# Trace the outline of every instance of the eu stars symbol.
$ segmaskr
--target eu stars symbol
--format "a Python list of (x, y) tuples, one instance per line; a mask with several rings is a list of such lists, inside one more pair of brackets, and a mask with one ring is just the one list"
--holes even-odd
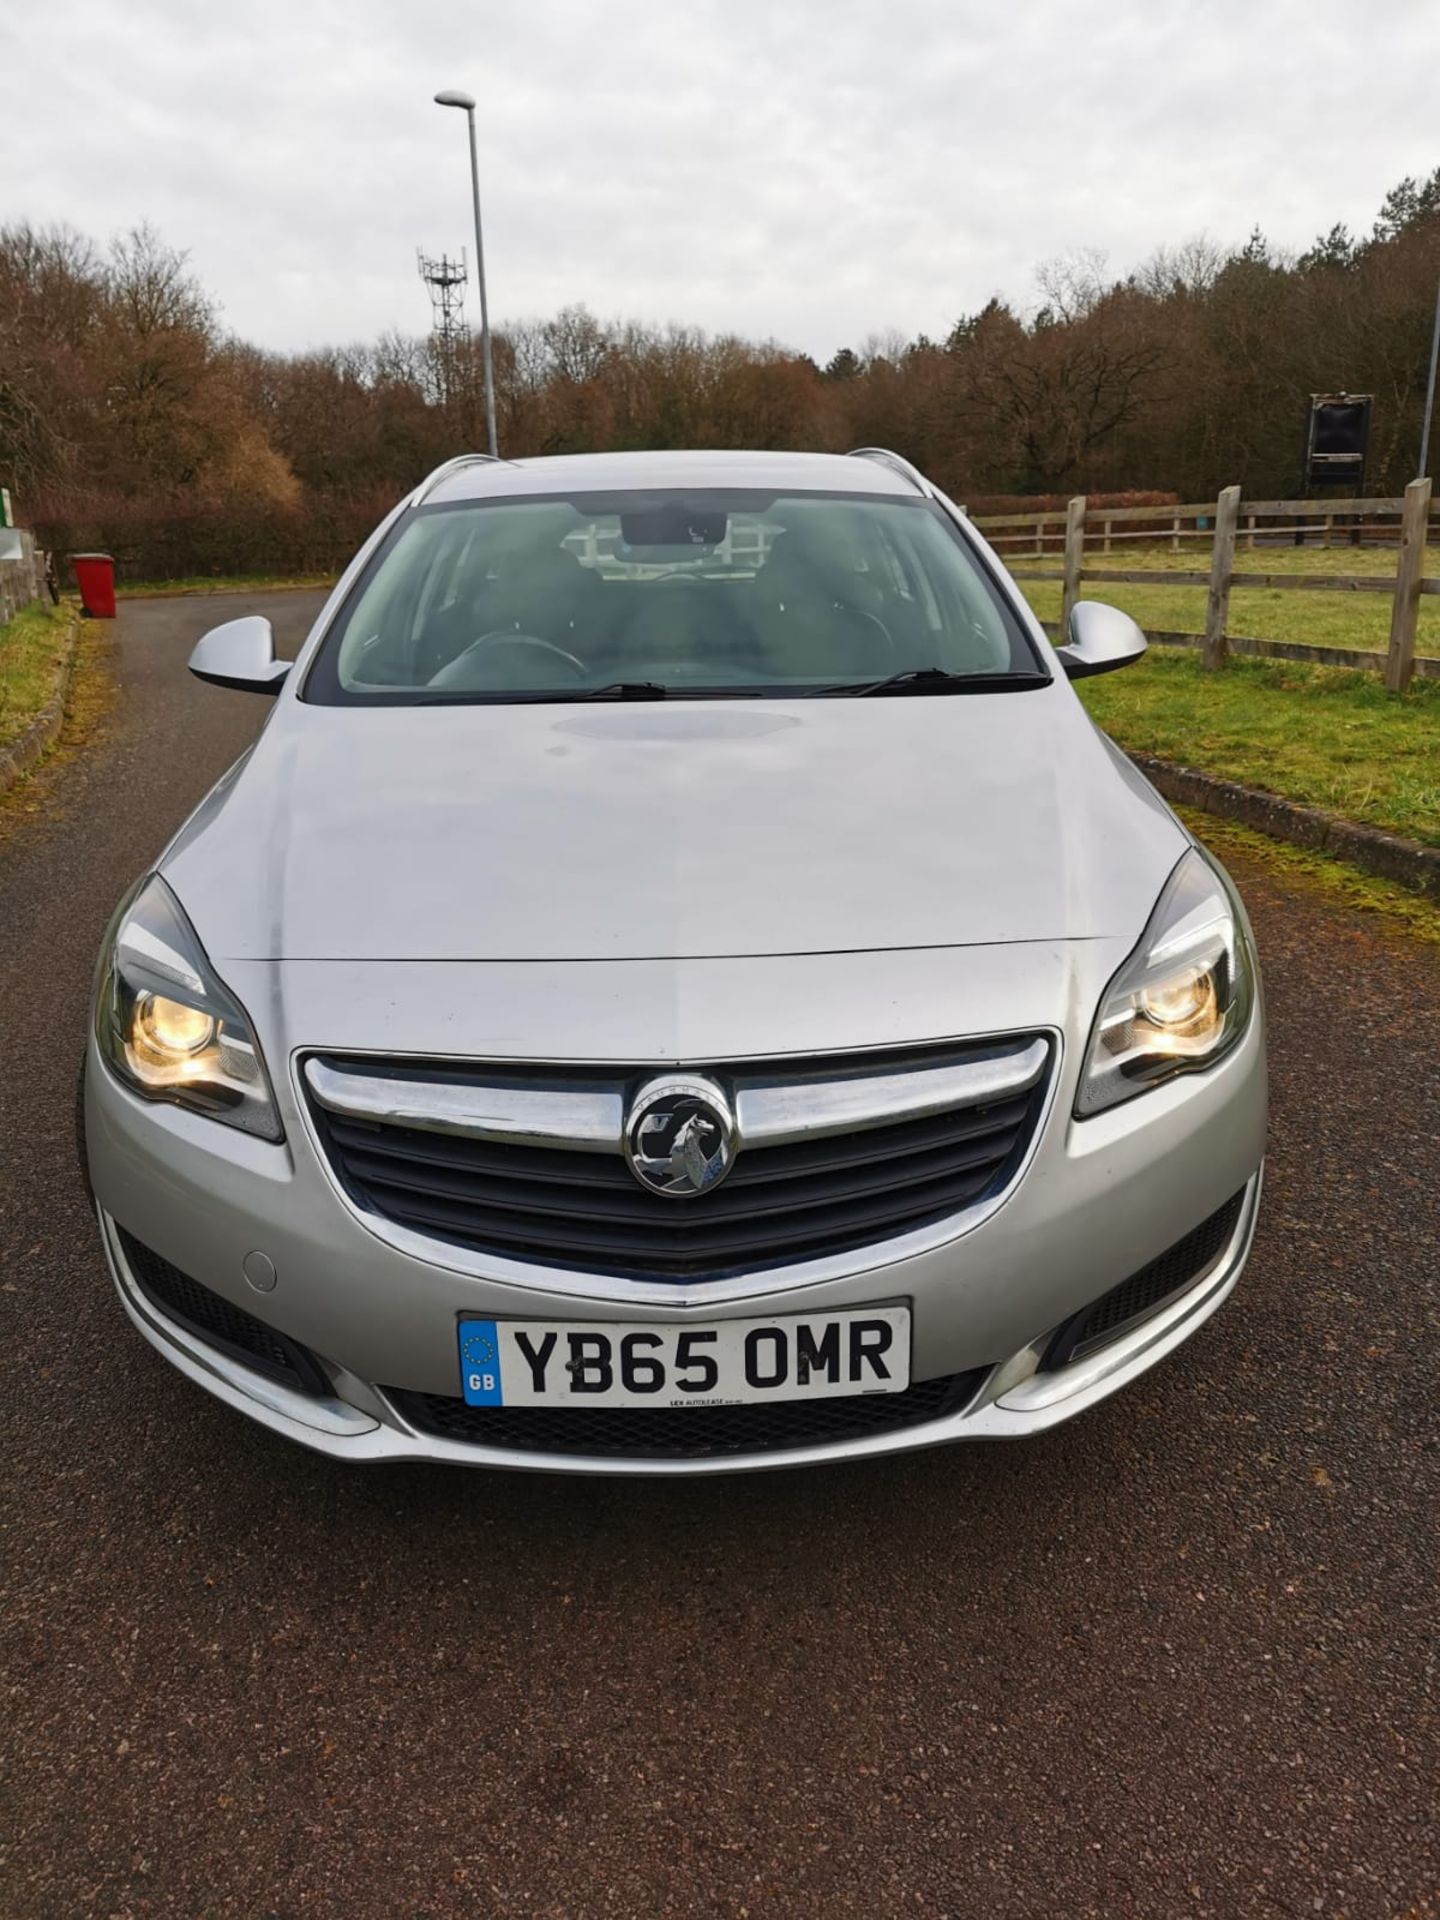
[(460, 1371), (463, 1396), (467, 1404), (477, 1406), (499, 1406), (504, 1404), (498, 1354), (498, 1339), (494, 1321), (466, 1321), (460, 1323), (459, 1334)]
[(493, 1368), (497, 1356), (494, 1340), (487, 1333), (469, 1333), (464, 1341), (464, 1353), (467, 1364), (481, 1368)]

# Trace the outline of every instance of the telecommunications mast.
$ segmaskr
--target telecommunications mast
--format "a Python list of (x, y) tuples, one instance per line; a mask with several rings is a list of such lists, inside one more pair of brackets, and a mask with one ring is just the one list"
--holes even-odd
[(457, 261), (446, 255), (435, 258), (417, 249), (418, 272), (429, 292), (432, 309), (432, 335), (436, 343), (439, 396), (442, 405), (448, 404), (454, 391), (458, 352), (463, 336), (463, 299), (467, 278), (466, 256), (463, 249)]

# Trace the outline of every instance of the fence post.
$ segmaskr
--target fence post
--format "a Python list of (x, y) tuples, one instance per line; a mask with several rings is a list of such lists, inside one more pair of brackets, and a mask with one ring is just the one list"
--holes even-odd
[(1431, 480), (1421, 477), (1408, 484), (1405, 495), (1385, 677), (1387, 692), (1402, 693), (1408, 688), (1412, 677), (1431, 488)]
[(1086, 496), (1077, 496), (1070, 499), (1067, 506), (1065, 529), (1064, 572), (1061, 619), (1061, 644), (1065, 643), (1068, 637), (1070, 615), (1079, 593), (1083, 557)]
[(1246, 548), (1251, 551), (1255, 550), (1256, 541), (1255, 536), (1256, 516), (1252, 513), (1246, 517)]
[(1103, 553), (1109, 555), (1111, 551), (1112, 531), (1113, 521), (1107, 517), (1103, 523)]
[(1179, 516), (1174, 516), (1172, 520), (1171, 542), (1170, 549), (1172, 553), (1178, 553), (1180, 549), (1180, 534), (1181, 522)]
[(1218, 669), (1224, 665), (1227, 654), (1226, 628), (1241, 491), (1239, 485), (1222, 489), (1217, 502), (1205, 626), (1203, 664), (1206, 669)]

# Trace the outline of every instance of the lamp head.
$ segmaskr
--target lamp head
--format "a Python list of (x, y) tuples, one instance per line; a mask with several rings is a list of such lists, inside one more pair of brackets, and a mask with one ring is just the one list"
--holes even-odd
[(476, 103), (474, 97), (460, 90), (448, 89), (436, 93), (433, 98), (438, 105), (474, 110)]

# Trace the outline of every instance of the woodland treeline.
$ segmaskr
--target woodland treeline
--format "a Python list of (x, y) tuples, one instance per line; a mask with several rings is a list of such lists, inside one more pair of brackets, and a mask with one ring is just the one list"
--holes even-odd
[[(945, 340), (877, 338), (841, 350), (824, 366), (775, 342), (711, 336), (690, 327), (597, 319), (581, 307), (499, 328), (495, 354), (500, 443), (507, 454), (697, 445), (835, 449), (882, 443), (910, 456), (971, 507), (1011, 496), (1164, 489), (1195, 500), (1233, 481), (1266, 498), (1295, 493), (1306, 395), (1318, 389), (1375, 394), (1369, 491), (1397, 493), (1414, 472), (1440, 254), (1440, 166), (1428, 179), (1399, 182), (1362, 238), (1338, 225), (1296, 258), (1279, 255), (1257, 229), (1238, 251), (1201, 239), (1162, 249), (1136, 272), (1117, 280), (1099, 256), (1080, 252), (1039, 270), (1039, 306), (1021, 311), (999, 298), (957, 320)], [(102, 248), (71, 229), (0, 228), (0, 479), (48, 546), (108, 546), (133, 576), (335, 567), (401, 491), (450, 453), (483, 443), (478, 351), (471, 340), (448, 352), (435, 338), (388, 335), (373, 343), (278, 355), (233, 338), (181, 254), (144, 226)]]

